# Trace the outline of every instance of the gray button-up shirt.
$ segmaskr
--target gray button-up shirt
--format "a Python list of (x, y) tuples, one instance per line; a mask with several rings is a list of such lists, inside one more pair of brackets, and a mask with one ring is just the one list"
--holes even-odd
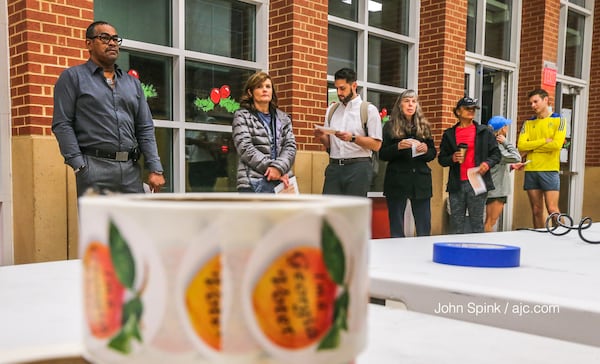
[(55, 85), (52, 129), (59, 143), (60, 150), (67, 164), (75, 169), (84, 165), (81, 148), (93, 148), (110, 152), (129, 151), (137, 145), (144, 156), (146, 168), (150, 171), (163, 171), (157, 149), (152, 116), (139, 80), (127, 74), (115, 65), (116, 84), (114, 89), (107, 84), (101, 67), (89, 59), (86, 63), (69, 68), (62, 72)]

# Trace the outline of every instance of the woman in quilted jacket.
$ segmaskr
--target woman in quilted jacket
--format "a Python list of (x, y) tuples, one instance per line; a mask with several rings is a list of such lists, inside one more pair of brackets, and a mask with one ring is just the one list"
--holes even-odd
[(295, 159), (296, 151), (296, 144), (290, 117), (278, 108), (276, 92), (271, 78), (266, 72), (258, 72), (249, 77), (244, 88), (240, 102), (241, 108), (235, 113), (232, 125), (233, 133), (233, 139), (239, 158), (237, 173), (237, 191), (242, 192), (250, 192), (273, 193), (276, 185), (283, 183), (287, 188), (291, 174), (291, 169)]

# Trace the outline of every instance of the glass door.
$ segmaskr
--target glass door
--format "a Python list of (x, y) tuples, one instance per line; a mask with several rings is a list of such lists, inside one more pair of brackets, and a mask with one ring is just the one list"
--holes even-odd
[(556, 90), (556, 110), (566, 122), (567, 129), (565, 142), (560, 154), (560, 185), (559, 208), (562, 213), (568, 214), (578, 221), (581, 213), (582, 181), (582, 162), (584, 156), (580, 153), (582, 139), (579, 135), (582, 130), (585, 130), (585, 121), (579, 119), (580, 86), (564, 85), (558, 83)]

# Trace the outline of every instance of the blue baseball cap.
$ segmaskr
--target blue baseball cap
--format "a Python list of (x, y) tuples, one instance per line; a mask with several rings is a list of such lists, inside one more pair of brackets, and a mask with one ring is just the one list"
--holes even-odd
[(511, 119), (507, 119), (502, 116), (494, 116), (488, 121), (488, 125), (492, 128), (494, 132), (497, 131), (503, 127), (512, 123)]

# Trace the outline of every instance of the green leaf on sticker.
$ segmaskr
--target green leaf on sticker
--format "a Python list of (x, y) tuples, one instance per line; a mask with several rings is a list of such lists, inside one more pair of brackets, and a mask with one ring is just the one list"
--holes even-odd
[(348, 330), (347, 316), (349, 301), (349, 297), (348, 290), (345, 288), (342, 294), (336, 299), (334, 309), (334, 324), (338, 326), (341, 330)]
[(111, 219), (109, 226), (109, 243), (112, 261), (119, 281), (126, 287), (133, 290), (135, 278), (135, 263), (130, 248), (117, 227)]
[(123, 317), (122, 319), (123, 327), (126, 327), (132, 316), (135, 318), (136, 325), (130, 329), (130, 333), (132, 337), (136, 338), (140, 342), (142, 342), (142, 335), (140, 331), (139, 325), (137, 325), (141, 320), (142, 316), (142, 312), (144, 311), (142, 300), (138, 297), (134, 297), (126, 303), (123, 307)]
[(321, 238), (321, 242), (323, 253), (323, 258), (328, 271), (333, 281), (339, 285), (344, 285), (345, 269), (345, 257), (342, 245), (337, 235), (329, 223), (325, 219), (323, 222)]
[(340, 329), (334, 323), (330, 329), (323, 339), (318, 345), (317, 350), (324, 350), (333, 349), (337, 348), (340, 344)]
[(108, 347), (113, 349), (124, 354), (130, 354), (132, 349), (131, 340), (132, 338), (136, 338), (136, 332), (139, 337), (138, 322), (134, 315), (130, 315), (127, 321), (121, 329), (118, 334), (111, 339), (108, 344)]

